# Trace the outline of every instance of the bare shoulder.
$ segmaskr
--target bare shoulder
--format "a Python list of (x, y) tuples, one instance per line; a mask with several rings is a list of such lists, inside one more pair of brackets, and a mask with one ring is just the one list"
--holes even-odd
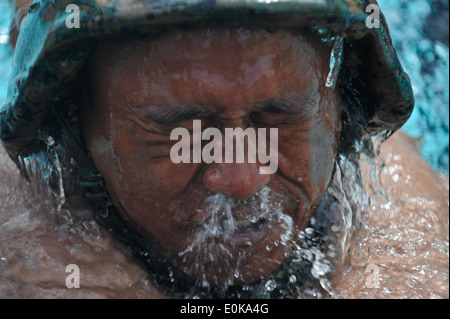
[[(2, 147), (0, 153), (0, 298), (164, 298), (161, 294), (154, 288), (143, 267), (134, 261), (126, 247), (89, 219), (79, 220), (66, 211), (60, 214), (49, 211), (31, 191), (30, 186), (25, 183), (14, 164), (8, 157)], [(75, 283), (78, 275), (79, 287), (67, 288)], [(68, 267), (75, 264), (75, 268)]]
[[(399, 183), (396, 177), (393, 182), (397, 182), (395, 188), (404, 191), (403, 184), (411, 195), (420, 195), (436, 199), (442, 204), (447, 205), (449, 182), (448, 177), (431, 169), (431, 168), (420, 155), (416, 145), (417, 141), (400, 131), (392, 136), (383, 146), (381, 155), (384, 159), (387, 167), (391, 167), (396, 166), (392, 170), (398, 171), (399, 179), (404, 181)], [(386, 172), (385, 176), (389, 175), (389, 172)]]
[[(362, 228), (355, 233), (348, 260), (347, 268), (342, 277), (337, 279), (335, 287), (340, 297), (345, 298), (449, 298), (448, 272), (449, 267), (448, 252), (449, 230), (449, 181), (447, 176), (433, 171), (420, 155), (413, 139), (401, 132), (396, 132), (382, 147), (380, 156), (384, 161), (385, 166), (379, 175), (373, 176), (370, 165), (366, 165), (363, 169), (365, 183), (372, 194), (371, 210), (364, 216)], [(378, 180), (374, 184), (374, 177)]]

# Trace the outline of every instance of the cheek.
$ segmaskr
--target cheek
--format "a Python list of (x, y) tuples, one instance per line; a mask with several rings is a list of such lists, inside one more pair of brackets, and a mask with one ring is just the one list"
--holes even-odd
[(331, 131), (322, 124), (315, 127), (307, 132), (297, 132), (293, 130), (289, 132), (285, 132), (280, 138), (280, 159), (279, 164), (280, 172), (287, 178), (304, 189), (311, 203), (314, 204), (321, 197), (327, 186), (332, 174), (335, 156), (336, 156), (336, 138), (334, 132)]
[(323, 192), (327, 185), (331, 175), (336, 154), (335, 134), (330, 134), (330, 131), (323, 126), (316, 129), (309, 140), (309, 144), (311, 145), (311, 154), (310, 158), (312, 171), (310, 182)]
[[(156, 198), (159, 201), (170, 200), (176, 194), (183, 189), (197, 170), (197, 165), (182, 164), (176, 164), (171, 161), (168, 151), (162, 155), (158, 147), (136, 141), (135, 134), (129, 130), (121, 128), (116, 135), (114, 139), (114, 143), (115, 151), (120, 161), (123, 179), (132, 183), (133, 185), (132, 189), (136, 194), (144, 197), (149, 200)], [(167, 146), (168, 150), (171, 147)]]
[(174, 213), (170, 209), (171, 205), (186, 188), (196, 175), (199, 169), (199, 165), (187, 164), (175, 164), (167, 157), (160, 159), (152, 159), (152, 146), (137, 142), (132, 132), (124, 127), (115, 130), (116, 134), (113, 138), (115, 151), (120, 162), (121, 180), (113, 180), (111, 185), (115, 192), (115, 200), (120, 202), (124, 212), (136, 225), (141, 225), (155, 237), (166, 236), (167, 231), (172, 231), (172, 218)]

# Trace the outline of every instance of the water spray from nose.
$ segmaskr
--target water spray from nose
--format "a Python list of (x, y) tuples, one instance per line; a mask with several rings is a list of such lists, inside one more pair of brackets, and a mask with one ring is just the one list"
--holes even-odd
[[(281, 240), (274, 244), (287, 246), (293, 231), (293, 223), (292, 218), (283, 212), (282, 203), (269, 187), (265, 186), (247, 200), (237, 200), (230, 196), (220, 193), (214, 194), (205, 198), (196, 213), (204, 217), (195, 227), (194, 237), (191, 243), (186, 249), (179, 253), (184, 265), (188, 265), (184, 269), (187, 273), (196, 274), (203, 274), (208, 272), (207, 266), (212, 264), (220, 268), (223, 273), (228, 273), (230, 278), (226, 281), (230, 284), (242, 275), (238, 272), (239, 264), (245, 257), (245, 249), (240, 250), (238, 257), (234, 256), (233, 249), (243, 246), (254, 246), (263, 235), (259, 236), (266, 228), (271, 229), (279, 226), (282, 230)], [(210, 283), (204, 282), (204, 286)]]

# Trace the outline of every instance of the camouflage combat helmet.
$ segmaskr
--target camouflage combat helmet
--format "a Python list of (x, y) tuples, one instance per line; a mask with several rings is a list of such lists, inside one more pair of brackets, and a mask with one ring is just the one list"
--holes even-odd
[[(385, 131), (392, 133), (401, 127), (411, 115), (414, 105), (413, 93), (408, 77), (403, 70), (392, 44), (384, 17), (380, 12), (378, 27), (370, 28), (366, 25), (368, 4), (376, 5), (376, 1), (360, 0), (54, 0), (34, 0), (22, 24), (15, 50), (14, 64), (6, 104), (0, 108), (0, 138), (7, 152), (24, 173), (23, 158), (45, 151), (48, 144), (48, 130), (57, 127), (50, 135), (68, 149), (82, 171), (80, 182), (87, 190), (85, 196), (91, 200), (98, 220), (120, 239), (130, 245), (138, 256), (142, 257), (150, 268), (153, 278), (164, 286), (173, 287), (180, 283), (188, 290), (194, 285), (192, 280), (168, 265), (124, 219), (108, 195), (103, 178), (97, 171), (83, 145), (71, 131), (64, 119), (55, 110), (61, 110), (77, 103), (77, 98), (71, 89), (84, 65), (102, 38), (127, 33), (141, 34), (145, 38), (156, 36), (172, 28), (227, 27), (296, 28), (311, 31), (333, 47), (330, 63), (331, 71), (338, 65), (347, 79), (348, 93), (347, 102), (357, 105), (362, 116), (362, 124), (367, 132), (372, 135)], [(66, 23), (73, 11), (65, 9), (74, 4), (79, 11), (79, 28), (69, 28)], [(331, 77), (329, 84), (335, 80)]]

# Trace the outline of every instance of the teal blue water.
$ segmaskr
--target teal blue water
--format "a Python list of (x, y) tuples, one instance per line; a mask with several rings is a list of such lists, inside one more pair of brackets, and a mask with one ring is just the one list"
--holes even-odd
[(9, 5), (8, 4), (9, 0), (0, 0), (0, 105), (2, 105), (6, 98), (8, 78), (11, 71), (11, 64), (12, 62), (10, 45), (9, 47), (8, 43), (9, 27), (12, 17), (12, 13)]
[[(447, 28), (447, 38), (448, 36), (448, 0), (441, 1), (437, 0), (379, 0), (378, 2), (389, 24), (394, 44), (404, 67), (411, 79), (416, 99), (416, 107), (411, 117), (402, 129), (410, 135), (420, 139), (419, 146), (422, 155), (433, 168), (448, 175), (449, 171), (449, 58), (448, 39), (447, 45), (433, 39), (425, 32), (427, 21), (435, 19), (432, 3), (443, 3), (447, 11), (447, 24), (444, 23), (442, 28)], [(8, 0), (0, 0), (0, 106), (5, 102), (9, 75), (11, 71), (12, 54), (8, 44), (9, 27), (12, 16)]]
[[(419, 146), (422, 155), (432, 167), (445, 173), (449, 174), (449, 77), (448, 16), (449, 4), (448, 0), (378, 0), (379, 5), (387, 20), (394, 45), (404, 68), (410, 77), (415, 95), (416, 103), (415, 108), (411, 117), (402, 129), (410, 135), (420, 139)], [(434, 29), (428, 31), (427, 24), (436, 24)], [(446, 38), (447, 44), (442, 43), (442, 38)], [(441, 42), (433, 39), (441, 37)]]

